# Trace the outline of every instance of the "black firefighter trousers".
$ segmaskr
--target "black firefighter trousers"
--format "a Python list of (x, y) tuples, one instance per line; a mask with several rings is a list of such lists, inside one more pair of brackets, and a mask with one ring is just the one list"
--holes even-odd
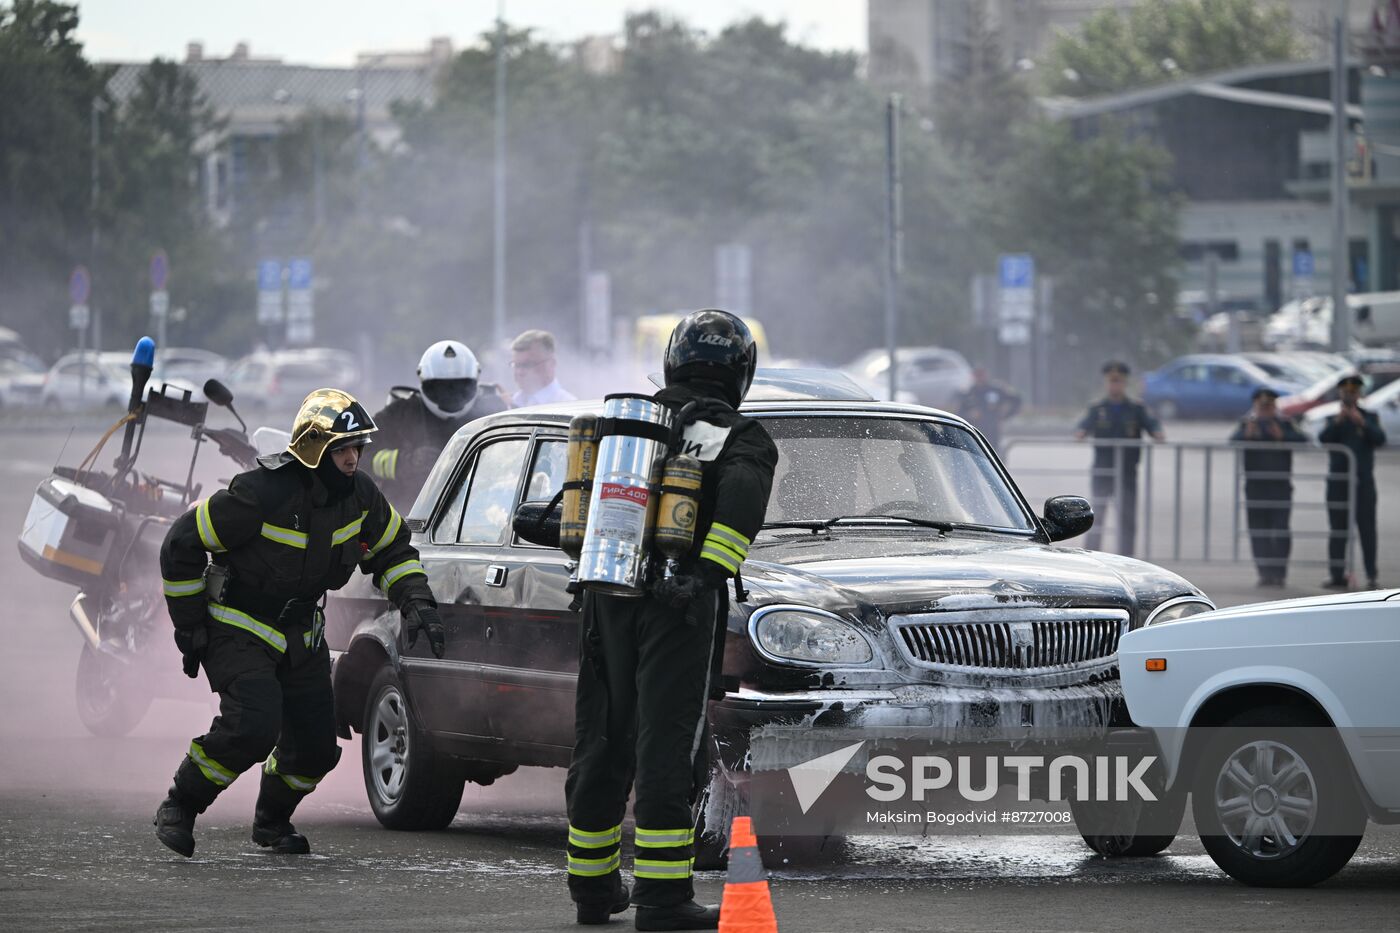
[(568, 879), (571, 896), (578, 903), (612, 903), (620, 884), (620, 847), (626, 803), (635, 778), (635, 843), (633, 904), (651, 907), (671, 906), (693, 899), (694, 803), (708, 769), (706, 711), (710, 674), (714, 658), (719, 595), (712, 591), (693, 601), (685, 610), (673, 609), (649, 597), (627, 598), (589, 593), (584, 602), (580, 666), (576, 697), (576, 742), (566, 784), (569, 824)]
[(340, 754), (336, 739), (329, 652), (323, 644), (312, 650), (302, 629), (287, 629), (285, 653), (252, 633), (211, 619), (209, 625), (209, 644), (203, 664), (212, 691), (220, 695), (220, 711), (207, 734), (194, 739), (175, 776), (175, 789), (186, 802), (202, 813), (237, 776), (265, 760), (255, 819), (276, 822), (288, 819), (296, 806), (336, 764)]

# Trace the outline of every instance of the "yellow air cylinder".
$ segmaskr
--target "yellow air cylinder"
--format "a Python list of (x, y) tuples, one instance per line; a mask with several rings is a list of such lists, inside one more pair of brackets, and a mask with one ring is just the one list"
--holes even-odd
[(592, 482), (597, 463), (598, 443), (596, 436), (598, 418), (592, 415), (579, 415), (572, 419), (568, 438), (567, 463), (561, 520), (560, 549), (576, 561), (580, 557), (587, 525)]
[(700, 460), (685, 454), (677, 454), (667, 459), (662, 480), (662, 492), (654, 530), (654, 539), (657, 550), (667, 559), (668, 573), (674, 571), (674, 564), (691, 550), (694, 540), (703, 474)]

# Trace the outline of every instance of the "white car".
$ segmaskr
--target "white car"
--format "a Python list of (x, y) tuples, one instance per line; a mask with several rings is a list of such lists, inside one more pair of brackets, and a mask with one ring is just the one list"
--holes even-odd
[(1243, 883), (1265, 886), (1306, 886), (1339, 872), (1356, 850), (1367, 822), (1400, 824), (1400, 590), (1380, 590), (1244, 606), (1196, 614), (1132, 631), (1122, 638), (1118, 655), (1125, 700), (1133, 723), (1155, 734), (1169, 790), (1178, 796), (1190, 791), (1195, 822), (1204, 847), (1219, 867)]
[[(1400, 443), (1400, 380), (1395, 380), (1363, 397), (1360, 402), (1361, 409), (1377, 413), (1382, 429), (1387, 433), (1390, 443)], [(1332, 401), (1312, 408), (1304, 415), (1303, 430), (1315, 439), (1325, 426), (1326, 420), (1340, 412), (1340, 402)]]
[[(972, 383), (972, 369), (963, 356), (955, 350), (930, 346), (926, 347), (902, 347), (897, 350), (899, 392), (911, 392), (918, 404), (951, 410), (958, 398)], [(884, 398), (888, 393), (889, 354), (885, 349), (872, 349), (843, 366), (842, 370), (864, 387), (875, 389), (875, 398)]]

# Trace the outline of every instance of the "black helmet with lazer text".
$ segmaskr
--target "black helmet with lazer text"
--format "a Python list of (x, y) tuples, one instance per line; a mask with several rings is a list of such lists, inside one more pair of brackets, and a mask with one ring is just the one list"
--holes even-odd
[(749, 328), (739, 317), (723, 310), (707, 309), (691, 313), (680, 321), (670, 336), (663, 369), (667, 386), (693, 379), (715, 381), (733, 390), (741, 402), (752, 384), (757, 362), (757, 344)]

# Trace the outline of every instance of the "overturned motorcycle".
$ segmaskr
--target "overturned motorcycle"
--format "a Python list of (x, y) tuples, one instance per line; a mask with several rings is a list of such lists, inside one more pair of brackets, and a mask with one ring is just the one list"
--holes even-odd
[[(202, 488), (194, 482), (195, 466), (203, 441), (211, 441), (242, 469), (252, 469), (259, 453), (225, 386), (211, 378), (202, 389), (209, 402), (193, 400), (189, 390), (163, 385), (147, 390), (156, 348), (150, 338), (141, 338), (131, 359), (132, 387), (128, 409), (77, 467), (57, 467), (37, 488), (18, 541), (21, 557), (41, 575), (79, 587), (69, 615), (83, 637), (76, 684), (77, 709), (83, 723), (94, 735), (117, 736), (128, 734), (141, 720), (156, 696), (189, 696), (170, 634), (158, 570), (158, 550), (169, 526), (196, 501)], [(194, 447), (183, 483), (136, 471), (149, 423), (154, 418), (190, 428)], [(122, 446), (110, 473), (94, 469), (107, 441), (124, 428)], [(205, 424), (210, 404), (228, 409), (241, 428), (209, 428)]]

